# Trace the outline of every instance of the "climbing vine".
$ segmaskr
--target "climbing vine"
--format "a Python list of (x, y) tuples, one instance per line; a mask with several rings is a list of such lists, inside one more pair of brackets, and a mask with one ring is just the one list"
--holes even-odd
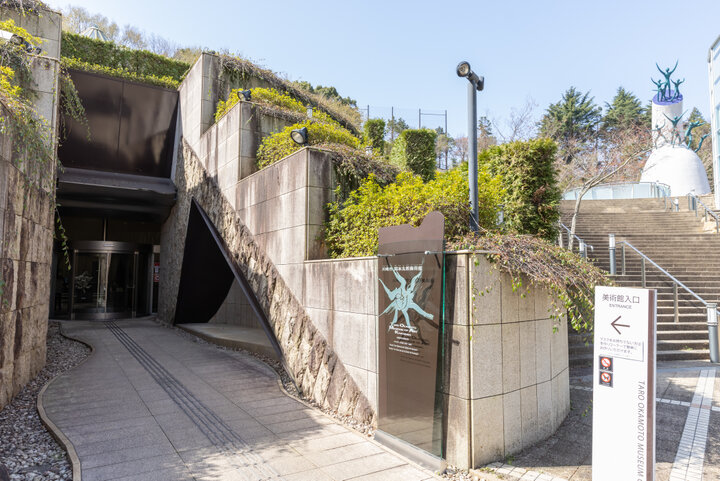
[(0, 0), (0, 6), (14, 10), (19, 13), (24, 14), (22, 15), (29, 14), (38, 15), (40, 11), (46, 8), (46, 5), (42, 2), (38, 0)]
[[(507, 273), (511, 276), (513, 291), (524, 295), (529, 286), (523, 286), (523, 278), (527, 279), (531, 284), (546, 288), (553, 294), (550, 316), (558, 322), (566, 312), (570, 323), (577, 332), (589, 331), (592, 327), (592, 321), (594, 286), (599, 285), (613, 285), (606, 273), (578, 255), (538, 237), (530, 235), (506, 234), (496, 232), (486, 231), (479, 235), (471, 234), (450, 241), (448, 248), (458, 250), (470, 249), (488, 251), (487, 257), (497, 269)], [(484, 291), (477, 291), (481, 296)]]
[[(57, 224), (56, 234), (60, 242), (66, 265), (70, 269), (68, 242), (65, 230), (60, 219), (54, 195), (54, 168), (62, 169), (58, 158), (51, 129), (47, 121), (37, 111), (33, 102), (37, 95), (32, 89), (33, 81), (31, 65), (36, 58), (32, 55), (40, 44), (41, 40), (15, 24), (13, 19), (0, 22), (0, 29), (12, 32), (21, 39), (6, 42), (0, 46), (0, 103), (3, 113), (0, 117), (0, 133), (11, 140), (13, 148), (12, 161), (20, 173), (25, 187), (25, 199), (31, 189), (47, 194), (55, 205)], [(85, 112), (76, 89), (66, 70), (62, 69), (59, 76), (61, 112), (87, 126)]]

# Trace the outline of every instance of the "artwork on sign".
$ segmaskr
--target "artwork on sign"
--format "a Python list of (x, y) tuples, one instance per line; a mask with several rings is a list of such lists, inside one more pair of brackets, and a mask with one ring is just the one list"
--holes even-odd
[(379, 380), (378, 429), (439, 457), (442, 453), (441, 410), (437, 398), (438, 349), (440, 341), (442, 322), (442, 295), (444, 231), (444, 217), (438, 211), (427, 215), (419, 228), (405, 225), (384, 228), (379, 231), (378, 269)]

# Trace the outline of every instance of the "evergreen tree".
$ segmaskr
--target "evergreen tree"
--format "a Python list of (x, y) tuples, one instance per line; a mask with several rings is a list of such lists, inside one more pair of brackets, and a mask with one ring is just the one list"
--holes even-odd
[(494, 135), (491, 122), (486, 116), (483, 116), (478, 119), (477, 134), (478, 144), (477, 142), (478, 153), (479, 153), (492, 146), (496, 145), (497, 143), (496, 137)]
[(406, 121), (400, 117), (393, 119), (388, 119), (387, 124), (387, 129), (388, 133), (392, 133), (393, 137), (397, 137), (401, 132), (410, 128)]
[(652, 99), (647, 104), (642, 113), (640, 117), (643, 126), (649, 130), (653, 128), (652, 123)]
[(643, 119), (644, 109), (639, 98), (632, 93), (627, 91), (623, 87), (619, 87), (616, 94), (611, 103), (606, 103), (606, 112), (602, 120), (603, 130), (608, 131), (615, 129), (621, 129), (625, 130), (640, 127), (643, 123)]
[(539, 125), (540, 135), (554, 140), (558, 143), (560, 156), (566, 163), (570, 163), (577, 154), (588, 147), (589, 143), (597, 139), (597, 130), (601, 117), (601, 108), (594, 103), (594, 98), (590, 96), (589, 92), (583, 93), (579, 91), (574, 87), (570, 87), (563, 95), (562, 99), (558, 102), (549, 106)]

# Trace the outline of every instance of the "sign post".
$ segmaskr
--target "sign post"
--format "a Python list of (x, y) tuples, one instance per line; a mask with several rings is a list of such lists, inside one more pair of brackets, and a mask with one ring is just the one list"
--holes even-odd
[(624, 288), (597, 286), (595, 290), (594, 353), (593, 372), (593, 411), (592, 480), (597, 481), (617, 481), (622, 480), (655, 481), (655, 384), (656, 362), (656, 291), (649, 289)]
[(381, 228), (379, 232), (378, 263), (378, 362), (378, 429), (376, 439), (397, 449), (421, 464), (428, 466), (440, 466), (442, 456), (442, 412), (437, 393), (438, 355), (442, 326), (442, 311), (444, 218), (440, 212), (430, 212), (419, 227), (404, 225)]

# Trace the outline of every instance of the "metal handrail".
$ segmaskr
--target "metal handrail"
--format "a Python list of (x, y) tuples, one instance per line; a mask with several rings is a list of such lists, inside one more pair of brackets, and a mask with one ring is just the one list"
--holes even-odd
[[(639, 186), (646, 185), (650, 187), (650, 198), (668, 198), (670, 191), (670, 185), (658, 182), (608, 182), (593, 187), (586, 191), (584, 196), (592, 193), (597, 189), (605, 189), (617, 186), (628, 186), (633, 187), (633, 194), (630, 198), (647, 198), (645, 197), (634, 197), (634, 188)], [(582, 190), (582, 186), (567, 190), (563, 194), (563, 200), (576, 200), (578, 193)], [(617, 199), (623, 199), (629, 197), (621, 197)]]
[[(565, 229), (566, 232), (567, 230), (568, 236), (572, 235), (574, 239), (578, 241), (579, 245), (583, 245), (590, 249), (590, 251), (594, 252), (594, 248), (592, 245), (588, 244), (581, 238), (572, 232), (564, 223), (560, 222), (559, 224), (561, 228)], [(563, 247), (561, 241), (560, 246)]]
[[(660, 266), (650, 258), (632, 245), (628, 242), (623, 240), (618, 243), (626, 245), (640, 256), (646, 261), (647, 261), (666, 276), (668, 277), (675, 283), (684, 289), (692, 295), (707, 307), (709, 303), (701, 298), (689, 288), (680, 281), (675, 277)], [(624, 261), (625, 257), (624, 250), (623, 248), (622, 259), (623, 259), (622, 266), (622, 273), (624, 276), (625, 270), (625, 263)], [(643, 273), (642, 272), (644, 278), (644, 271)]]
[[(627, 241), (620, 241), (622, 249), (622, 275), (625, 275), (626, 253), (626, 245), (641, 257), (641, 281), (643, 289), (647, 287), (646, 281), (645, 266), (646, 262), (648, 262), (663, 274), (673, 281), (673, 286), (674, 322), (679, 323), (679, 306), (678, 285), (702, 303), (705, 307), (707, 319), (710, 361), (714, 363), (720, 362), (720, 346), (718, 340), (718, 311), (716, 303), (710, 303), (704, 300), (684, 284)], [(615, 258), (615, 239), (614, 234), (609, 234), (610, 274), (614, 275), (616, 271)]]
[(698, 196), (693, 193), (688, 193), (687, 196), (688, 200), (688, 204), (689, 210), (693, 210), (697, 216), (698, 211), (697, 204), (698, 202), (704, 209), (704, 221), (707, 222), (708, 214), (715, 219), (716, 229), (716, 233), (720, 233), (720, 216), (710, 209)]

